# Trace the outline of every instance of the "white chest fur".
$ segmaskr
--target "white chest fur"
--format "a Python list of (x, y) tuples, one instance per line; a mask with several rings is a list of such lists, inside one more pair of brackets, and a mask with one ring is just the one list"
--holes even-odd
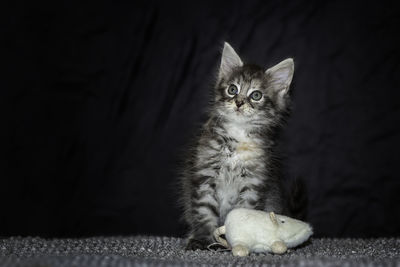
[(249, 185), (259, 185), (262, 181), (260, 177), (249, 175), (254, 169), (263, 168), (263, 164), (262, 160), (264, 153), (261, 143), (262, 141), (255, 138), (249, 135), (244, 126), (237, 123), (224, 124), (225, 133), (232, 141), (229, 148), (226, 147), (220, 157), (221, 167), (216, 178), (216, 188), (217, 198), (220, 204), (220, 214), (224, 217), (234, 206), (241, 205), (245, 205), (246, 201), (239, 203), (239, 198), (246, 198), (256, 200), (257, 196), (255, 192), (247, 192), (241, 195), (241, 189)]
[(226, 164), (231, 167), (235, 167), (236, 165), (240, 165), (244, 166), (248, 165), (252, 165), (251, 161), (256, 159), (264, 155), (264, 152), (262, 148), (262, 140), (258, 139), (255, 137), (249, 134), (245, 124), (231, 122), (224, 125), (227, 136), (228, 136), (234, 140), (232, 149), (234, 151), (226, 151), (230, 153), (225, 155), (224, 159)]

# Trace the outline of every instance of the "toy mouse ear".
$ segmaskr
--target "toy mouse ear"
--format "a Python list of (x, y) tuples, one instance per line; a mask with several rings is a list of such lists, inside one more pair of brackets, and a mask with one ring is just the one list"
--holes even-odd
[(269, 215), (272, 222), (275, 226), (279, 226), (277, 219), (274, 212), (270, 212)]

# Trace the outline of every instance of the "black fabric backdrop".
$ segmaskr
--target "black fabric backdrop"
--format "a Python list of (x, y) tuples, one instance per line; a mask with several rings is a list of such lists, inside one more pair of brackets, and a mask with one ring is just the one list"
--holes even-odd
[(196, 126), (202, 121), (224, 40), (229, 41), (245, 61), (270, 66), (288, 57), (294, 57), (296, 68), (292, 89), (293, 111), (281, 137), (285, 184), (296, 178), (304, 180), (308, 188), (309, 208), (308, 218), (318, 236), (363, 237), (400, 235), (400, 182), (398, 173), (400, 140), (399, 9), (393, 4), (374, 1), (260, 1), (251, 1), (147, 2), (143, 3), (62, 3), (58, 1), (40, 5), (33, 1), (2, 9), (2, 44), (1, 117), (0, 235), (83, 236), (93, 235), (134, 234), (182, 235), (183, 228), (179, 221), (180, 212), (176, 204), (176, 172), (181, 152)]

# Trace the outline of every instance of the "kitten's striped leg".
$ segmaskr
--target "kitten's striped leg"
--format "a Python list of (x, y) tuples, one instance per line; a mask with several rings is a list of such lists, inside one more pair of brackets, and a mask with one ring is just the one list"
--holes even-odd
[(213, 235), (214, 230), (218, 227), (218, 219), (219, 215), (218, 208), (218, 203), (215, 198), (212, 190), (206, 190), (198, 192), (200, 193), (192, 200), (192, 206), (191, 231), (186, 249), (191, 250), (202, 249), (206, 249), (208, 245), (214, 242)]
[(241, 189), (239, 199), (236, 207), (238, 207), (254, 209), (262, 207), (262, 204), (259, 198), (258, 192), (252, 187), (250, 186), (246, 186)]
[(217, 228), (217, 225), (209, 222), (210, 221), (204, 221), (203, 224), (199, 225), (197, 229), (194, 229), (188, 240), (186, 247), (187, 250), (206, 249), (208, 245), (213, 244), (211, 243), (215, 242), (212, 235), (213, 231)]
[(280, 191), (272, 186), (263, 187), (259, 187), (252, 185), (254, 186), (246, 186), (241, 189), (240, 193), (240, 197), (237, 206), (238, 207), (257, 209), (268, 211), (272, 211), (278, 213), (282, 213), (282, 200), (280, 196)]

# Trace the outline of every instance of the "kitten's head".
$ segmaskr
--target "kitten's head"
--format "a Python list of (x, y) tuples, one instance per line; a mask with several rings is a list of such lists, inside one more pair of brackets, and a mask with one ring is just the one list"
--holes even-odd
[(251, 120), (258, 121), (264, 118), (268, 118), (272, 119), (277, 116), (286, 111), (287, 107), (289, 86), (292, 80), (294, 69), (293, 59), (289, 58), (272, 67), (267, 69), (254, 65), (244, 64), (232, 47), (227, 43), (225, 43), (222, 54), (221, 63), (219, 70), (217, 83), (216, 86), (215, 103), (217, 111), (220, 115), (227, 116), (232, 119), (237, 120), (247, 121)]

